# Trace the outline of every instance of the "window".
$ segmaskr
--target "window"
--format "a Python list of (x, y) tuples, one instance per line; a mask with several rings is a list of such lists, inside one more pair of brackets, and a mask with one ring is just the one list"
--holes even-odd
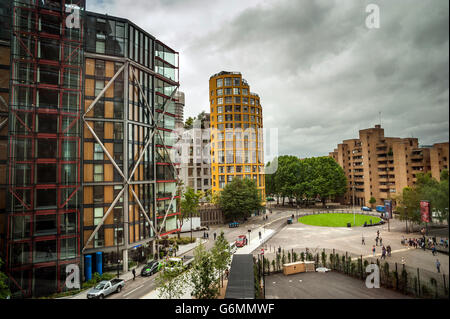
[(216, 82), (216, 86), (218, 87), (222, 87), (223, 85), (223, 79), (217, 79)]
[(223, 104), (223, 98), (218, 98), (217, 101), (218, 106), (219, 105)]
[(39, 68), (38, 78), (38, 82), (43, 83), (41, 84), (55, 85), (55, 86), (59, 85), (59, 68), (54, 66), (46, 65), (40, 65)]
[(231, 78), (227, 77), (229, 78), (225, 78), (225, 86), (231, 86), (232, 80), (231, 82)]
[(35, 218), (35, 227), (34, 234), (39, 236), (46, 235), (53, 235), (57, 233), (57, 227), (56, 214), (50, 214), (48, 215), (36, 215)]
[(100, 145), (101, 144), (95, 143), (94, 146), (94, 160), (102, 160), (104, 159), (103, 150)]
[(58, 121), (58, 116), (53, 114), (37, 114), (37, 126), (36, 130), (40, 133), (55, 134), (57, 133)]
[(101, 60), (95, 60), (95, 76), (98, 77), (105, 77), (105, 61)]
[(233, 94), (235, 95), (239, 95), (240, 93), (240, 89), (238, 88), (233, 88)]
[(102, 204), (104, 201), (104, 187), (102, 186), (94, 186), (93, 189), (93, 200), (94, 204)]
[(99, 182), (103, 181), (103, 165), (94, 165), (94, 180), (95, 182)]
[(94, 122), (94, 130), (99, 139), (102, 140), (104, 137), (104, 124), (105, 123), (97, 121), (99, 122)]
[(44, 189), (37, 189), (36, 192), (36, 204), (37, 208), (45, 209), (48, 208), (55, 208), (56, 206), (56, 189), (50, 189), (46, 188)]
[(237, 78), (233, 78), (233, 85), (236, 86), (240, 86), (240, 78), (236, 77)]
[(243, 102), (244, 104), (248, 104), (248, 97), (243, 97)]
[(223, 106), (219, 106), (217, 109), (218, 114), (219, 113), (223, 113)]
[(248, 89), (244, 88), (242, 90), (242, 94), (244, 95), (248, 95)]
[(241, 103), (241, 98), (236, 96), (234, 98), (234, 103)]
[(225, 97), (225, 103), (227, 104), (231, 104), (232, 102), (232, 98), (230, 95), (229, 97)]
[(219, 89), (218, 88), (217, 93), (218, 96), (222, 96), (223, 94), (223, 89)]
[(231, 95), (232, 93), (232, 88), (225, 88), (225, 92), (224, 90), (225, 94), (226, 95)]
[(59, 104), (59, 91), (39, 88), (37, 98), (38, 96), (38, 107), (43, 108), (56, 108)]
[(250, 105), (255, 105), (255, 101), (252, 97), (250, 100)]
[(57, 156), (57, 144), (56, 139), (38, 139), (37, 146), (37, 157), (40, 158), (45, 158), (50, 159), (48, 158), (55, 159)]
[(235, 105), (235, 112), (241, 112), (241, 106), (239, 105)]

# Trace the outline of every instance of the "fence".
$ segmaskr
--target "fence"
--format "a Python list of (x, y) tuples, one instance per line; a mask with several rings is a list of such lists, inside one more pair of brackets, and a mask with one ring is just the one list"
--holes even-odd
[(326, 267), (330, 269), (365, 281), (368, 273), (364, 272), (368, 264), (378, 264), (380, 272), (380, 285), (385, 288), (395, 290), (407, 295), (422, 298), (449, 298), (449, 284), (448, 275), (430, 271), (401, 264), (390, 262), (374, 257), (365, 257), (347, 252), (333, 249), (310, 249), (306, 248), (286, 250), (279, 248), (273, 251), (269, 247), (269, 251), (265, 253), (264, 264), (264, 273), (267, 274), (281, 272), (283, 263), (299, 261), (315, 261), (315, 267)]

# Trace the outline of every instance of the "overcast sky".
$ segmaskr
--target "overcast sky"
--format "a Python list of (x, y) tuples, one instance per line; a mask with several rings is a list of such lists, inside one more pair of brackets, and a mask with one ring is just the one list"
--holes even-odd
[[(250, 84), (251, 91), (260, 94), (265, 128), (278, 128), (279, 153), (304, 157), (328, 155), (342, 140), (358, 137), (358, 130), (374, 126), (381, 121), (386, 136), (419, 138), (419, 143), (423, 145), (449, 141), (449, 41), (448, 24), (449, 0), (362, 1), (358, 0), (288, 0), (226, 0), (222, 1), (200, 0), (87, 0), (87, 10), (127, 18), (180, 53), (180, 90), (184, 91), (186, 97), (185, 116), (195, 116), (203, 110), (209, 111), (208, 82), (211, 75), (221, 71), (239, 71)], [(380, 7), (380, 29), (366, 28), (366, 6), (372, 2)]]

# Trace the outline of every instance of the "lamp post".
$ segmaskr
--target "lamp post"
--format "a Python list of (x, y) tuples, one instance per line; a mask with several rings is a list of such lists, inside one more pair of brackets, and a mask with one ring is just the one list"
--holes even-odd
[(355, 193), (355, 187), (353, 184), (352, 188), (353, 192), (352, 207), (353, 212), (354, 216), (354, 227), (356, 223), (355, 211), (354, 209)]
[(118, 229), (118, 224), (116, 220), (115, 227), (116, 238), (117, 254), (117, 278), (119, 278), (120, 274), (120, 267), (119, 250), (119, 246)]

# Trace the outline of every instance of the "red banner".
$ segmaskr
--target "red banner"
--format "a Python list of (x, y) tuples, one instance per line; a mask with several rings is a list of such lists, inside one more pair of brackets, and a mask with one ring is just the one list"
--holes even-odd
[(421, 217), (422, 221), (427, 223), (431, 221), (430, 218), (430, 202), (428, 201), (420, 201), (420, 207)]

